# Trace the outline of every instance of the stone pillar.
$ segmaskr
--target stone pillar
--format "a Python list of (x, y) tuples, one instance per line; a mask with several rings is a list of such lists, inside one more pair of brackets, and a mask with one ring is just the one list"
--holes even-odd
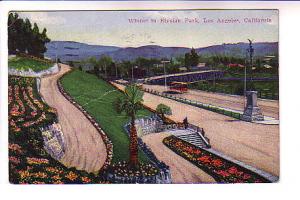
[(251, 122), (252, 121), (263, 121), (264, 119), (264, 118), (260, 109), (257, 104), (257, 91), (247, 91), (246, 94), (247, 99), (247, 103), (246, 107), (242, 116), (242, 120)]

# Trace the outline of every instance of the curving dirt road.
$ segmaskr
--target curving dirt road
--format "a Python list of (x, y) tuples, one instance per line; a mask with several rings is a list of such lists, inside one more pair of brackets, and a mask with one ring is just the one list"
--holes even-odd
[(157, 133), (155, 134), (150, 134), (142, 137), (143, 141), (149, 146), (158, 159), (166, 163), (170, 168), (172, 183), (212, 183), (216, 182), (211, 176), (207, 174), (199, 168), (183, 158), (179, 156), (163, 144), (162, 141), (164, 138), (170, 135), (169, 133)]
[(67, 167), (74, 167), (80, 170), (84, 170), (88, 172), (95, 172), (99, 170), (103, 165), (107, 156), (106, 149), (105, 145), (101, 137), (97, 131), (84, 115), (61, 94), (57, 86), (57, 80), (65, 73), (70, 70), (69, 66), (61, 64), (61, 68), (58, 74), (45, 77), (41, 79), (41, 87), (40, 91), (43, 97), (49, 106), (53, 107), (57, 109), (59, 122), (62, 128), (64, 134), (64, 138), (66, 145), (66, 151), (64, 155), (60, 161)]

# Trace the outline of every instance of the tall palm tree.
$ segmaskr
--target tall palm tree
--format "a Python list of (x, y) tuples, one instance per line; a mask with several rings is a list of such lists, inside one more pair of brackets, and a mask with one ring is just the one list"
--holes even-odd
[(118, 98), (116, 102), (116, 109), (118, 113), (125, 112), (127, 116), (131, 117), (130, 138), (130, 144), (129, 148), (130, 154), (129, 165), (134, 168), (138, 166), (139, 161), (138, 160), (138, 142), (137, 133), (135, 125), (136, 113), (137, 115), (138, 110), (142, 109), (142, 105), (144, 92), (140, 91), (137, 85), (133, 84), (128, 86), (125, 89), (125, 96), (122, 98)]

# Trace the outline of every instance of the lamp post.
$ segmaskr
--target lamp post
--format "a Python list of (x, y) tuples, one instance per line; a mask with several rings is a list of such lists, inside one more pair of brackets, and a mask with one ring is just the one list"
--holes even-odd
[[(254, 49), (252, 45), (253, 41), (249, 39), (248, 38), (249, 44), (249, 48), (247, 50), (248, 54), (249, 52), (250, 65), (249, 74), (250, 72), (249, 78), (250, 76), (250, 81), (252, 81), (252, 72), (251, 74), (253, 65), (253, 59)], [(252, 87), (251, 85), (253, 84), (250, 84), (250, 87)], [(250, 88), (251, 90), (253, 89), (251, 88)]]
[(170, 63), (170, 61), (168, 60), (164, 60), (166, 61), (161, 61), (162, 65), (163, 63), (164, 71), (164, 77), (165, 81), (163, 82), (165, 82), (164, 87), (165, 85), (165, 90), (167, 90), (167, 79), (166, 74), (165, 63)]
[(136, 69), (139, 67), (137, 66), (132, 66), (132, 83), (134, 80), (134, 75), (133, 71), (134, 67)]
[[(249, 47), (246, 52), (246, 57), (244, 69), (244, 95), (245, 99), (244, 103), (244, 107), (246, 107), (246, 100), (247, 102), (246, 98), (247, 84), (247, 63), (248, 65), (247, 60), (249, 59), (250, 63), (250, 71), (251, 73), (253, 62), (253, 57), (254, 49), (252, 45), (252, 40), (248, 39), (249, 43)], [(249, 54), (249, 58), (248, 57)]]

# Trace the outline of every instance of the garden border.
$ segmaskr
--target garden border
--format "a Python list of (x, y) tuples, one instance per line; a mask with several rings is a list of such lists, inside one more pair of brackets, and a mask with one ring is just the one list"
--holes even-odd
[(261, 170), (259, 170), (253, 167), (245, 166), (247, 164), (243, 164), (245, 163), (239, 161), (237, 162), (233, 159), (227, 159), (229, 158), (224, 156), (220, 153), (215, 153), (215, 151), (211, 151), (211, 149), (206, 149), (199, 147), (196, 146), (181, 139), (174, 136), (170, 136), (163, 139), (163, 144), (165, 145), (175, 153), (193, 164), (201, 169), (210, 175), (218, 182), (222, 183), (222, 181), (218, 176), (213, 173), (206, 167), (200, 166), (196, 163), (192, 161), (187, 159), (186, 157), (182, 156), (179, 152), (175, 150), (167, 144), (166, 145), (165, 140), (169, 138), (174, 137), (179, 140), (190, 145), (200, 149), (201, 151), (205, 151), (206, 153), (213, 154), (215, 157), (220, 158), (234, 165), (236, 165), (242, 168), (247, 171), (249, 172), (247, 173), (253, 174), (260, 177), (261, 178), (266, 180), (265, 184), (266, 183), (273, 183), (278, 181), (280, 179), (279, 178)]
[(92, 124), (97, 130), (99, 133), (106, 147), (106, 150), (107, 156), (103, 166), (99, 169), (99, 173), (100, 173), (107, 169), (110, 165), (112, 160), (113, 152), (113, 144), (109, 138), (106, 134), (101, 127), (92, 116), (90, 116), (88, 112), (85, 110), (66, 92), (62, 86), (61, 81), (64, 76), (72, 72), (74, 70), (72, 69), (62, 75), (57, 81), (57, 85), (60, 92), (66, 99), (84, 114), (84, 115)]

